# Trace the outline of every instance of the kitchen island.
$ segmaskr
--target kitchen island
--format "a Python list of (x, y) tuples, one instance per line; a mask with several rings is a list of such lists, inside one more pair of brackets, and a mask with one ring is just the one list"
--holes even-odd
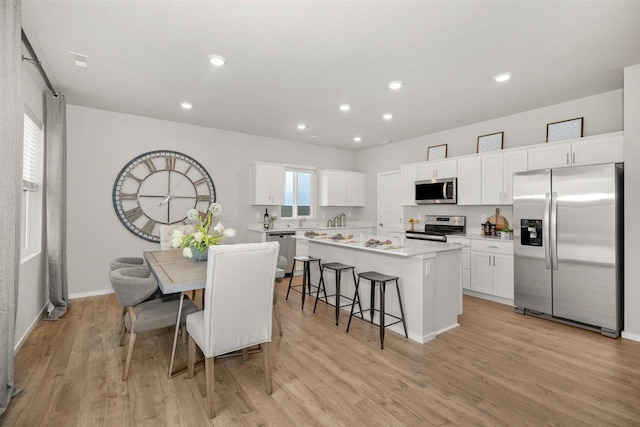
[[(324, 262), (340, 262), (344, 264), (355, 266), (356, 276), (358, 272), (374, 271), (393, 276), (398, 276), (409, 338), (420, 343), (426, 343), (440, 334), (458, 326), (457, 317), (462, 311), (461, 268), (461, 245), (436, 242), (406, 241), (401, 245), (382, 245), (367, 247), (364, 242), (353, 240), (334, 240), (327, 238), (309, 238), (309, 255), (319, 258)], [(386, 312), (398, 316), (400, 312), (394, 285), (386, 290)], [(355, 287), (349, 274), (344, 274), (341, 280), (341, 295), (350, 298), (354, 297)], [(363, 280), (360, 286), (360, 295), (363, 309), (369, 308), (369, 281)], [(324, 277), (327, 294), (335, 294), (335, 275), (326, 270)], [(314, 285), (319, 282), (319, 269), (312, 267), (311, 280)], [(401, 323), (388, 328), (404, 335)], [(335, 300), (329, 297), (329, 302), (334, 304)]]

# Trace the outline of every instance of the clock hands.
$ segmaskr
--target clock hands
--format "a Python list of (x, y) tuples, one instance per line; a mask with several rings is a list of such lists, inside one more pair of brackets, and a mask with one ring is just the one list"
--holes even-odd
[(165, 204), (170, 201), (180, 185), (183, 181), (180, 181), (176, 186), (172, 192), (168, 194), (167, 195), (160, 203), (158, 206), (161, 206)]

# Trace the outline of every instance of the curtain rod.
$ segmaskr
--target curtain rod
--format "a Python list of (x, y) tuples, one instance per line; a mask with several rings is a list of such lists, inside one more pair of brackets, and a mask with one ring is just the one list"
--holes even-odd
[(46, 84), (49, 89), (53, 93), (56, 98), (58, 94), (54, 88), (42, 66), (38, 58), (23, 29), (22, 28), (21, 35), (22, 41), (30, 54), (32, 58), (27, 58), (22, 55), (22, 59), (27, 61), (33, 64), (37, 68)]

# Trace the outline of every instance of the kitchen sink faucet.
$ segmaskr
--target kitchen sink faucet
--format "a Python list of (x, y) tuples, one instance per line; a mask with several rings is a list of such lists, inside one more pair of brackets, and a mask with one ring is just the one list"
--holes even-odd
[(300, 219), (299, 217), (299, 227), (302, 227), (304, 222), (306, 221), (306, 218), (305, 217), (301, 217)]

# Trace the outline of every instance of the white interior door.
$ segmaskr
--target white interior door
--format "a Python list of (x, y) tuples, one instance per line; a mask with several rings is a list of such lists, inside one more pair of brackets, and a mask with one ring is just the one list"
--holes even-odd
[(401, 203), (401, 180), (399, 171), (393, 172), (383, 172), (378, 174), (377, 185), (377, 235), (382, 236), (388, 236), (388, 233), (393, 231), (404, 232), (403, 215), (403, 209)]

